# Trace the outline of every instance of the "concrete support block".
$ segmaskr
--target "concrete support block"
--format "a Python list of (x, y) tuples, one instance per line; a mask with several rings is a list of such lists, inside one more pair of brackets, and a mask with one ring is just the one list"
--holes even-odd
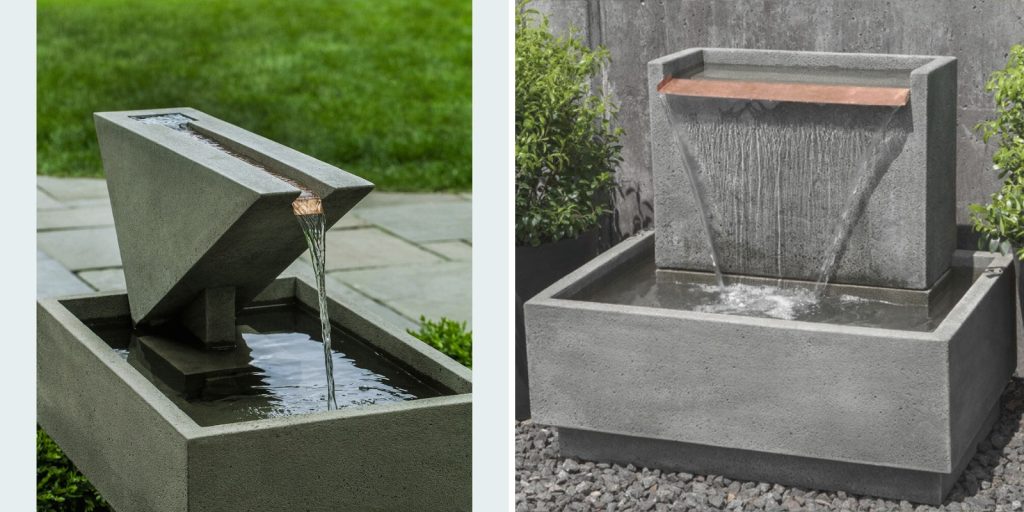
[(207, 348), (226, 348), (236, 344), (237, 330), (235, 323), (235, 314), (236, 308), (234, 287), (224, 286), (225, 287), (206, 288), (201, 291), (196, 299), (182, 310), (180, 318), (182, 324), (202, 341)]

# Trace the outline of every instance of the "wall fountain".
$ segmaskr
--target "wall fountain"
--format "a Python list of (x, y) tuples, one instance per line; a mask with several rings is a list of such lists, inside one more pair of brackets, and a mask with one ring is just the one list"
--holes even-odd
[(624, 241), (528, 301), (525, 307), (533, 421), (559, 427), (562, 455), (934, 503), (941, 503), (997, 417), (999, 396), (1016, 366), (1012, 258), (998, 254), (955, 250), (955, 194), (956, 60), (948, 57), (824, 53), (697, 48), (662, 57), (649, 63), (651, 142), (655, 181), (655, 229)]
[[(98, 113), (95, 117), (128, 290), (38, 301), (38, 421), (117, 510), (180, 511), (283, 510), (466, 510), (470, 509), (471, 383), (468, 369), (400, 330), (384, 324), (357, 304), (343, 303), (326, 296), (323, 281), (323, 233), (372, 190), (372, 183), (191, 108)], [(279, 275), (309, 247), (317, 282)]]

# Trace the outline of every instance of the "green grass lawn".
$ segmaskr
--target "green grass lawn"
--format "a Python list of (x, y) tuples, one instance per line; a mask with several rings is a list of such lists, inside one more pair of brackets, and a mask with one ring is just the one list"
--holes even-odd
[(126, 0), (38, 0), (38, 174), (62, 176), (103, 176), (91, 115), (95, 111), (191, 106), (366, 178), (386, 190), (469, 190), (471, 181), (471, 0), (340, 0), (336, 1)]

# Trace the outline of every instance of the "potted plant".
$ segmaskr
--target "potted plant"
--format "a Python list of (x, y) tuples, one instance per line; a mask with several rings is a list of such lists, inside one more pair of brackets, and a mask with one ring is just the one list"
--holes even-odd
[[(519, 304), (597, 255), (598, 230), (602, 217), (608, 213), (615, 168), (621, 160), (620, 130), (613, 121), (618, 108), (606, 92), (593, 90), (594, 79), (609, 61), (608, 51), (602, 47), (591, 49), (580, 40), (576, 31), (571, 29), (566, 37), (557, 37), (550, 32), (547, 17), (527, 7), (527, 2), (519, 2), (516, 15), (516, 137), (515, 156), (516, 178), (516, 291)], [(529, 417), (525, 354), (521, 333), (517, 331), (517, 420)]]
[(985, 143), (996, 137), (999, 145), (993, 157), (993, 169), (997, 171), (1003, 182), (1001, 189), (992, 195), (989, 203), (985, 205), (971, 204), (971, 216), (975, 230), (981, 234), (981, 245), (989, 250), (1007, 252), (1013, 247), (1018, 259), (1024, 255), (1024, 45), (1015, 45), (1011, 49), (1007, 66), (1002, 70), (995, 71), (986, 85), (986, 90), (993, 93), (996, 105), (996, 118), (978, 124), (976, 128), (981, 131)]
[[(996, 106), (996, 118), (981, 123), (975, 128), (982, 132), (983, 139), (986, 143), (994, 138), (998, 139), (998, 147), (993, 157), (993, 167), (1003, 181), (1001, 189), (992, 195), (987, 205), (971, 204), (971, 217), (975, 230), (980, 234), (979, 247), (993, 251), (1008, 252), (1014, 250), (1014, 262), (1018, 283), (1018, 307), (1024, 309), (1024, 301), (1019, 300), (1023, 282), (1020, 261), (1024, 254), (1024, 45), (1016, 45), (1011, 48), (1006, 67), (993, 73), (986, 85), (986, 90), (993, 93)], [(1024, 364), (1024, 351), (1018, 349), (1018, 373)]]

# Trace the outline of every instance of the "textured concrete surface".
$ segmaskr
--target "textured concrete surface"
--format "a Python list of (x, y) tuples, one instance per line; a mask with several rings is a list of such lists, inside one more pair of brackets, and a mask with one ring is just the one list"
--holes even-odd
[[(441, 315), (471, 324), (471, 238), (422, 243), (400, 237), (361, 217), (366, 202), (378, 211), (413, 203), (424, 205), (460, 203), (465, 206), (457, 211), (458, 216), (437, 220), (463, 226), (470, 225), (470, 200), (462, 194), (416, 194), (373, 192), (329, 231), (327, 284), (331, 295), (345, 301), (346, 297), (372, 298), (377, 315), (385, 321), (402, 329), (418, 327), (420, 314), (437, 321)], [(42, 187), (60, 190), (69, 188), (52, 184), (62, 179), (40, 177), (39, 196), (47, 198), (46, 202), (38, 203), (38, 218), (46, 217), (48, 225), (38, 227), (37, 297), (51, 297), (97, 291), (125, 291), (125, 282), (108, 202), (97, 206), (96, 200), (105, 201), (105, 186), (100, 198), (92, 198), (93, 203), (80, 206), (65, 204), (49, 196)], [(312, 271), (307, 254), (301, 254), (281, 275), (312, 276)], [(103, 219), (109, 224), (98, 229), (79, 226), (83, 217)], [(416, 285), (404, 288), (401, 281), (389, 277), (396, 270)], [(435, 271), (438, 267), (442, 270), (435, 275), (417, 275), (421, 271)], [(72, 180), (77, 184), (103, 181), (95, 180)], [(94, 185), (85, 185), (94, 192), (102, 189)], [(347, 283), (358, 283), (364, 287), (358, 290)], [(372, 250), (353, 242), (372, 244)], [(380, 278), (380, 285), (373, 283), (373, 278)]]
[[(659, 267), (711, 271), (713, 267), (699, 203), (689, 173), (696, 174), (715, 236), (720, 268), (727, 273), (817, 281), (825, 254), (834, 240), (837, 222), (860, 204), (854, 190), (866, 190), (869, 194), (836, 266), (831, 282), (919, 289), (929, 288), (947, 270), (956, 244), (955, 213), (955, 129), (956, 59), (937, 57), (693, 48), (652, 60), (648, 67), (655, 202), (656, 259)], [(797, 68), (832, 72), (837, 69), (899, 72), (891, 81), (910, 90), (910, 104), (894, 112), (892, 108), (776, 102), (768, 108), (757, 102), (659, 95), (657, 88), (665, 76), (684, 76), (709, 64)], [(818, 154), (794, 151), (792, 145), (811, 146)], [(762, 160), (773, 162), (770, 170), (759, 169)]]
[[(269, 169), (312, 190), (321, 199), (328, 227), (332, 225), (373, 189), (371, 182), (194, 109), (178, 108), (97, 113), (94, 117), (131, 304), (133, 320), (138, 323), (156, 322), (177, 317), (204, 288), (234, 288), (234, 302), (244, 306), (306, 249), (304, 236), (291, 211), (291, 203), (303, 191), (263, 169)], [(181, 131), (140, 121), (135, 117), (177, 113), (191, 118), (189, 129), (217, 142), (219, 148)], [(63, 187), (75, 191), (73, 184)]]
[(973, 442), (1015, 367), (1016, 356), (1011, 257), (992, 255), (984, 272), (934, 332), (912, 332), (591, 303), (552, 298), (564, 290), (577, 289), (637, 257), (652, 257), (652, 232), (621, 243), (525, 303), (525, 317), (533, 419), (540, 424), (612, 434), (952, 475), (973, 452)]
[[(37, 420), (117, 510), (195, 511), (291, 510), (297, 502), (306, 510), (469, 510), (471, 493), (471, 394), (470, 371), (418, 340), (363, 313), (363, 300), (343, 303), (330, 298), (329, 307), (332, 318), (375, 347), (451, 391), (441, 397), (200, 428), (153, 385), (87, 328), (81, 320), (128, 314), (128, 300), (122, 292), (68, 300), (40, 299), (38, 307)], [(277, 280), (259, 300), (286, 300), (291, 296), (308, 306), (315, 307), (316, 289), (299, 280)]]
[[(628, 2), (601, 0), (536, 0), (531, 6), (551, 15), (553, 28), (561, 32), (571, 25), (579, 28), (585, 41), (592, 45), (603, 44), (611, 50), (612, 62), (599, 83), (604, 83), (623, 105), (619, 118), (625, 132), (623, 154), (624, 162), (617, 178), (624, 189), (617, 202), (618, 228), (627, 235), (644, 228), (653, 216), (653, 193), (648, 135), (649, 121), (645, 64), (658, 56), (693, 47), (725, 47), (759, 49), (940, 55), (949, 55), (959, 58), (957, 110), (957, 223), (967, 225), (967, 204), (984, 201), (999, 185), (990, 165), (994, 144), (985, 145), (973, 128), (978, 121), (992, 116), (994, 103), (983, 87), (990, 73), (1005, 66), (1009, 46), (1019, 42), (1024, 26), (1024, 2), (991, 0), (919, 0), (895, 2), (880, 0), (849, 1), (833, 0), (814, 2), (759, 0), (739, 3), (728, 0), (684, 0), (676, 2)], [(976, 248), (970, 236), (961, 236), (960, 248)]]

